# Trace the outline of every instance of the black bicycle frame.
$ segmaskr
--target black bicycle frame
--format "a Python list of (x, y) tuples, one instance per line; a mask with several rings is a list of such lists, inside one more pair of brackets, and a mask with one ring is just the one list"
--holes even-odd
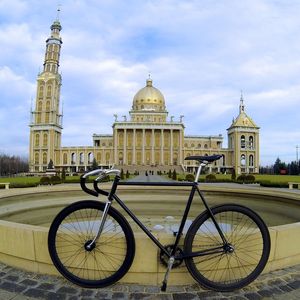
[[(110, 193), (110, 198), (115, 200), (126, 212), (131, 218), (154, 243), (169, 257), (173, 256), (177, 259), (181, 259), (207, 255), (216, 253), (220, 253), (224, 251), (224, 247), (223, 246), (227, 243), (226, 239), (211, 210), (207, 204), (205, 199), (198, 187), (198, 183), (196, 182), (142, 182), (124, 182), (120, 181), (120, 177), (116, 176), (114, 180), (113, 186), (112, 193)], [(187, 203), (185, 209), (176, 237), (175, 241), (174, 246), (170, 254), (165, 248), (151, 232), (145, 226), (115, 193), (118, 185), (150, 186), (174, 186), (191, 187), (191, 189)], [(197, 191), (209, 214), (212, 219), (215, 226), (222, 239), (223, 243), (222, 246), (187, 254), (183, 253), (175, 257), (175, 253), (181, 237), (183, 230), (185, 224), (189, 213), (192, 202), (196, 191)]]

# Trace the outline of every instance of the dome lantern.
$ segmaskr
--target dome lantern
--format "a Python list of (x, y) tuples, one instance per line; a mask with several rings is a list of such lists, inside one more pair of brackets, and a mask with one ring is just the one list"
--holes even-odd
[(132, 108), (133, 111), (144, 111), (161, 112), (165, 112), (166, 110), (165, 104), (165, 100), (163, 95), (158, 89), (153, 86), (153, 82), (151, 78), (146, 79), (146, 86), (138, 91), (135, 95), (133, 99), (133, 103)]

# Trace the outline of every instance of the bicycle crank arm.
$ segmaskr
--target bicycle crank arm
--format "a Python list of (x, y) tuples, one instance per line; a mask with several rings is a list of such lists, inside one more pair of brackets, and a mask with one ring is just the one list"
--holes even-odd
[(161, 291), (166, 291), (168, 278), (169, 277), (169, 273), (171, 270), (175, 260), (174, 256), (171, 256), (168, 262), (168, 265), (167, 270), (165, 274), (163, 282), (162, 281)]

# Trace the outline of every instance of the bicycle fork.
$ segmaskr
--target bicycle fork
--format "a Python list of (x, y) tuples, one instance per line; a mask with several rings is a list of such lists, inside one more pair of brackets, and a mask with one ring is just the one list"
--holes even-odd
[(103, 211), (102, 218), (101, 216), (100, 225), (97, 234), (92, 241), (91, 241), (85, 245), (86, 250), (89, 251), (93, 250), (94, 246), (95, 248), (95, 243), (96, 241), (100, 236), (103, 230), (105, 222), (107, 217), (108, 211), (110, 207), (112, 202), (109, 200), (108, 200), (105, 205), (105, 207)]

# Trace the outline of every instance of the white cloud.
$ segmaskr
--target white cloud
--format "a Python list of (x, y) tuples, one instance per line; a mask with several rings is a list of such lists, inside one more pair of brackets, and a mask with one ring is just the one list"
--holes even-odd
[(0, 3), (0, 17), (3, 18), (8, 18), (17, 19), (21, 16), (26, 12), (28, 7), (26, 1), (20, 0), (1, 0)]
[[(143, 86), (150, 70), (154, 85), (161, 90), (165, 97), (170, 116), (185, 115), (186, 133), (191, 134), (226, 134), (226, 129), (238, 112), (240, 90), (243, 90), (247, 112), (261, 128), (261, 149), (262, 163), (276, 156), (292, 157), (294, 152), (292, 144), (300, 144), (299, 136), (294, 128), (298, 128), (299, 113), (297, 109), (300, 91), (300, 61), (299, 57), (300, 41), (296, 38), (300, 24), (300, 4), (296, 1), (255, 0), (203, 1), (156, 0), (148, 1), (87, 1), (67, 0), (63, 3), (60, 18), (63, 29), (61, 33), (63, 41), (61, 57), (61, 67), (63, 82), (60, 96), (64, 103), (64, 120), (63, 145), (91, 145), (92, 133), (111, 133), (114, 112), (120, 115), (128, 114), (134, 94)], [(15, 141), (18, 137), (28, 135), (28, 109), (30, 98), (35, 95), (37, 70), (43, 63), (46, 40), (50, 33), (50, 26), (56, 15), (56, 7), (52, 0), (30, 1), (2, 0), (0, 4), (0, 79), (1, 101), (8, 113), (17, 115), (19, 129), (10, 131), (15, 140), (5, 146), (10, 152), (29, 146), (26, 137), (18, 147)], [(9, 121), (7, 115), (0, 112), (1, 125)], [(285, 132), (295, 132), (287, 139)], [(0, 151), (5, 144), (1, 140)]]

